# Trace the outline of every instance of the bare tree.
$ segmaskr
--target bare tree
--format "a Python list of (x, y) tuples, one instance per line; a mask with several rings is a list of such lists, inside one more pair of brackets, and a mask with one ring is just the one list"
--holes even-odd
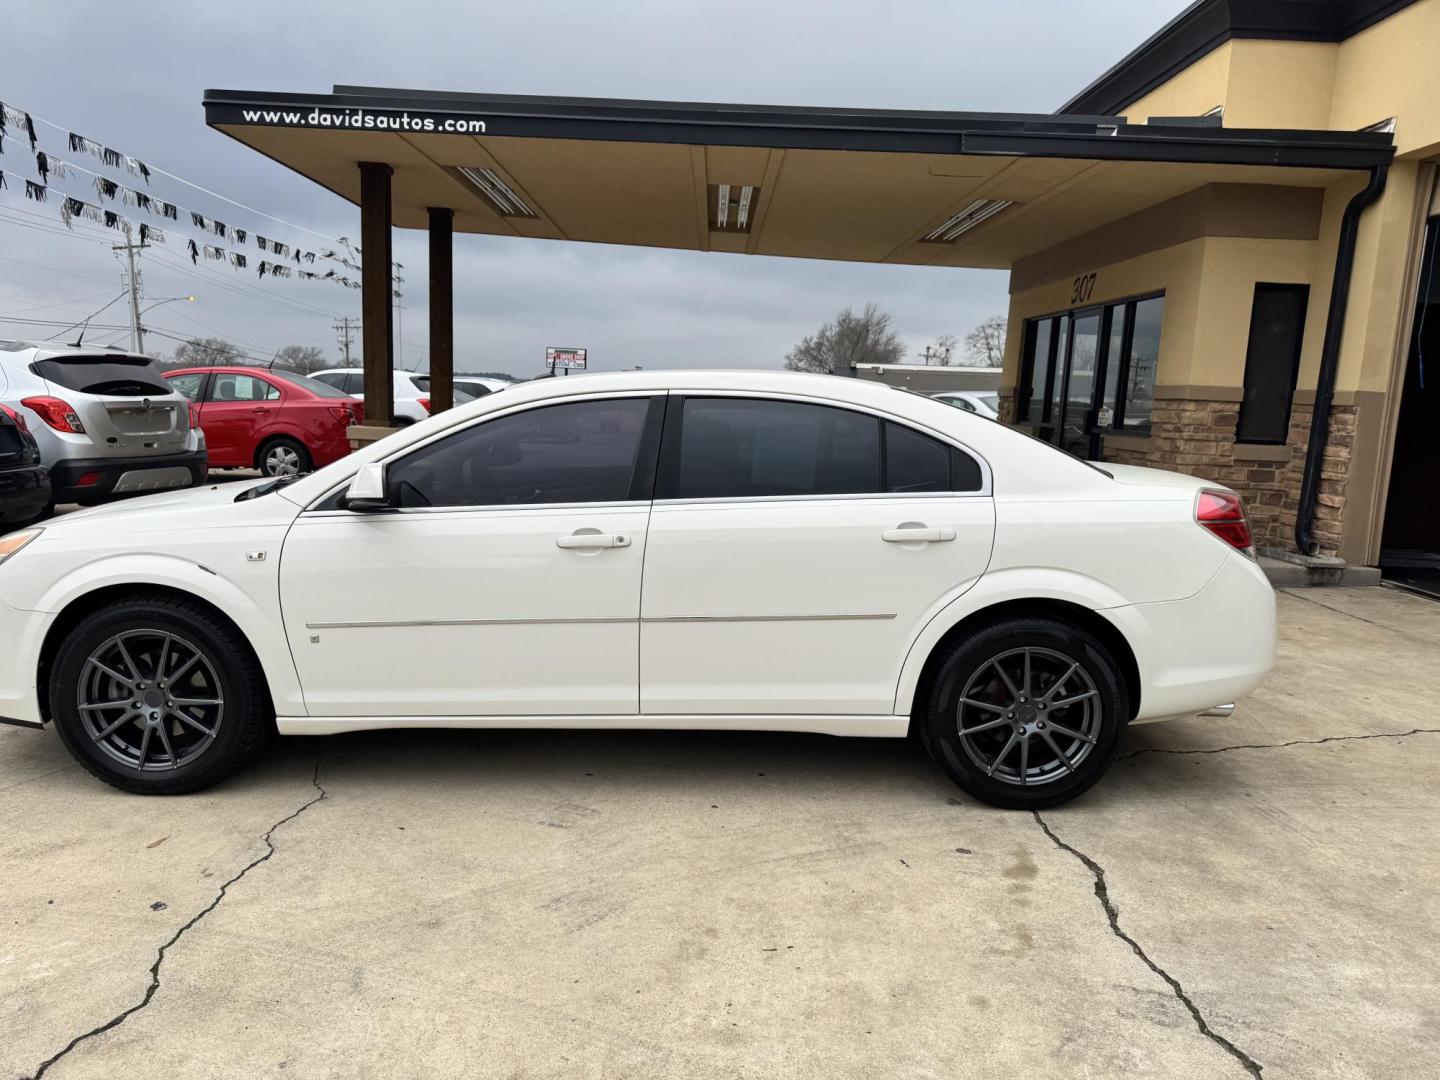
[(273, 361), (274, 367), (293, 371), (303, 375), (332, 366), (323, 351), (319, 347), (311, 346), (287, 345), (278, 350)]
[(848, 307), (813, 335), (808, 335), (789, 352), (785, 365), (788, 370), (828, 373), (849, 368), (860, 363), (902, 363), (904, 355), (904, 345), (893, 329), (891, 316), (873, 303), (867, 303), (858, 316)]
[(955, 337), (949, 334), (945, 334), (940, 336), (920, 354), (924, 358), (926, 365), (947, 366), (951, 364), (958, 343)]
[(222, 338), (192, 338), (179, 345), (174, 351), (174, 359), (176, 366), (223, 366), (240, 364), (242, 357), (240, 349)]
[(966, 335), (965, 340), (966, 357), (964, 366), (981, 367), (1002, 367), (1006, 343), (1007, 319), (1002, 315), (992, 315), (984, 320)]

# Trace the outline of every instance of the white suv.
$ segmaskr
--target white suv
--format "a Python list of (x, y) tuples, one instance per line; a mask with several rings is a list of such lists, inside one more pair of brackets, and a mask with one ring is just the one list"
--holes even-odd
[(43, 342), (0, 341), (0, 402), (25, 416), (50, 475), (56, 502), (98, 503), (111, 497), (195, 486), (205, 480), (207, 455), (203, 434), (195, 423), (188, 400), (168, 386), (152, 358), (124, 352)]
[[(395, 370), (392, 374), (393, 384), (393, 407), (396, 426), (404, 426), (425, 419), (430, 415), (429, 375)], [(351, 367), (330, 369), (313, 373), (309, 376), (359, 399), (364, 399), (364, 369)], [(475, 396), (456, 386), (453, 399), (457, 405), (473, 400)]]

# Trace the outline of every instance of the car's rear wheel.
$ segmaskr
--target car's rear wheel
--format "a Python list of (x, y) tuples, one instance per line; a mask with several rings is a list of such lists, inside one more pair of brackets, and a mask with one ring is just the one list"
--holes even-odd
[(1091, 633), (1065, 622), (1028, 618), (994, 623), (955, 646), (941, 664), (918, 721), (926, 748), (957, 785), (980, 800), (1003, 808), (1040, 809), (1070, 801), (1098, 781), (1114, 758), (1121, 729), (1129, 718), (1128, 694), (1117, 663), (1104, 644)]
[(202, 605), (176, 597), (157, 595), (124, 600), (99, 609), (70, 631), (61, 644), (52, 667), (49, 690), (52, 716), (67, 748), (88, 771), (116, 787), (142, 794), (181, 794), (209, 786), (238, 769), (274, 731), (274, 716), (262, 673), (250, 647), (233, 627)]
[(296, 440), (286, 437), (278, 437), (265, 442), (257, 452), (257, 465), (261, 472), (268, 477), (292, 476), (312, 471), (312, 459), (307, 449)]

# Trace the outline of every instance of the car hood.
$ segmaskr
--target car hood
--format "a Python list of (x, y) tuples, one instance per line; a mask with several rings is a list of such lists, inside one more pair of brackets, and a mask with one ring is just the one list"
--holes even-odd
[(136, 525), (150, 526), (178, 515), (188, 518), (199, 515), (213, 515), (222, 507), (235, 505), (236, 497), (242, 492), (268, 481), (262, 478), (249, 481), (220, 484), (206, 484), (201, 486), (126, 499), (61, 515), (44, 523), (46, 528), (62, 528), (71, 524), (126, 528)]

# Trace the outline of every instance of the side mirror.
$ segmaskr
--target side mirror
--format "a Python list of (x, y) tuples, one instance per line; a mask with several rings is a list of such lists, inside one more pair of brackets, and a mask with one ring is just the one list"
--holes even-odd
[(387, 481), (385, 464), (381, 463), (368, 463), (361, 466), (353, 478), (345, 494), (342, 504), (344, 509), (361, 512), (389, 509), (393, 506)]

